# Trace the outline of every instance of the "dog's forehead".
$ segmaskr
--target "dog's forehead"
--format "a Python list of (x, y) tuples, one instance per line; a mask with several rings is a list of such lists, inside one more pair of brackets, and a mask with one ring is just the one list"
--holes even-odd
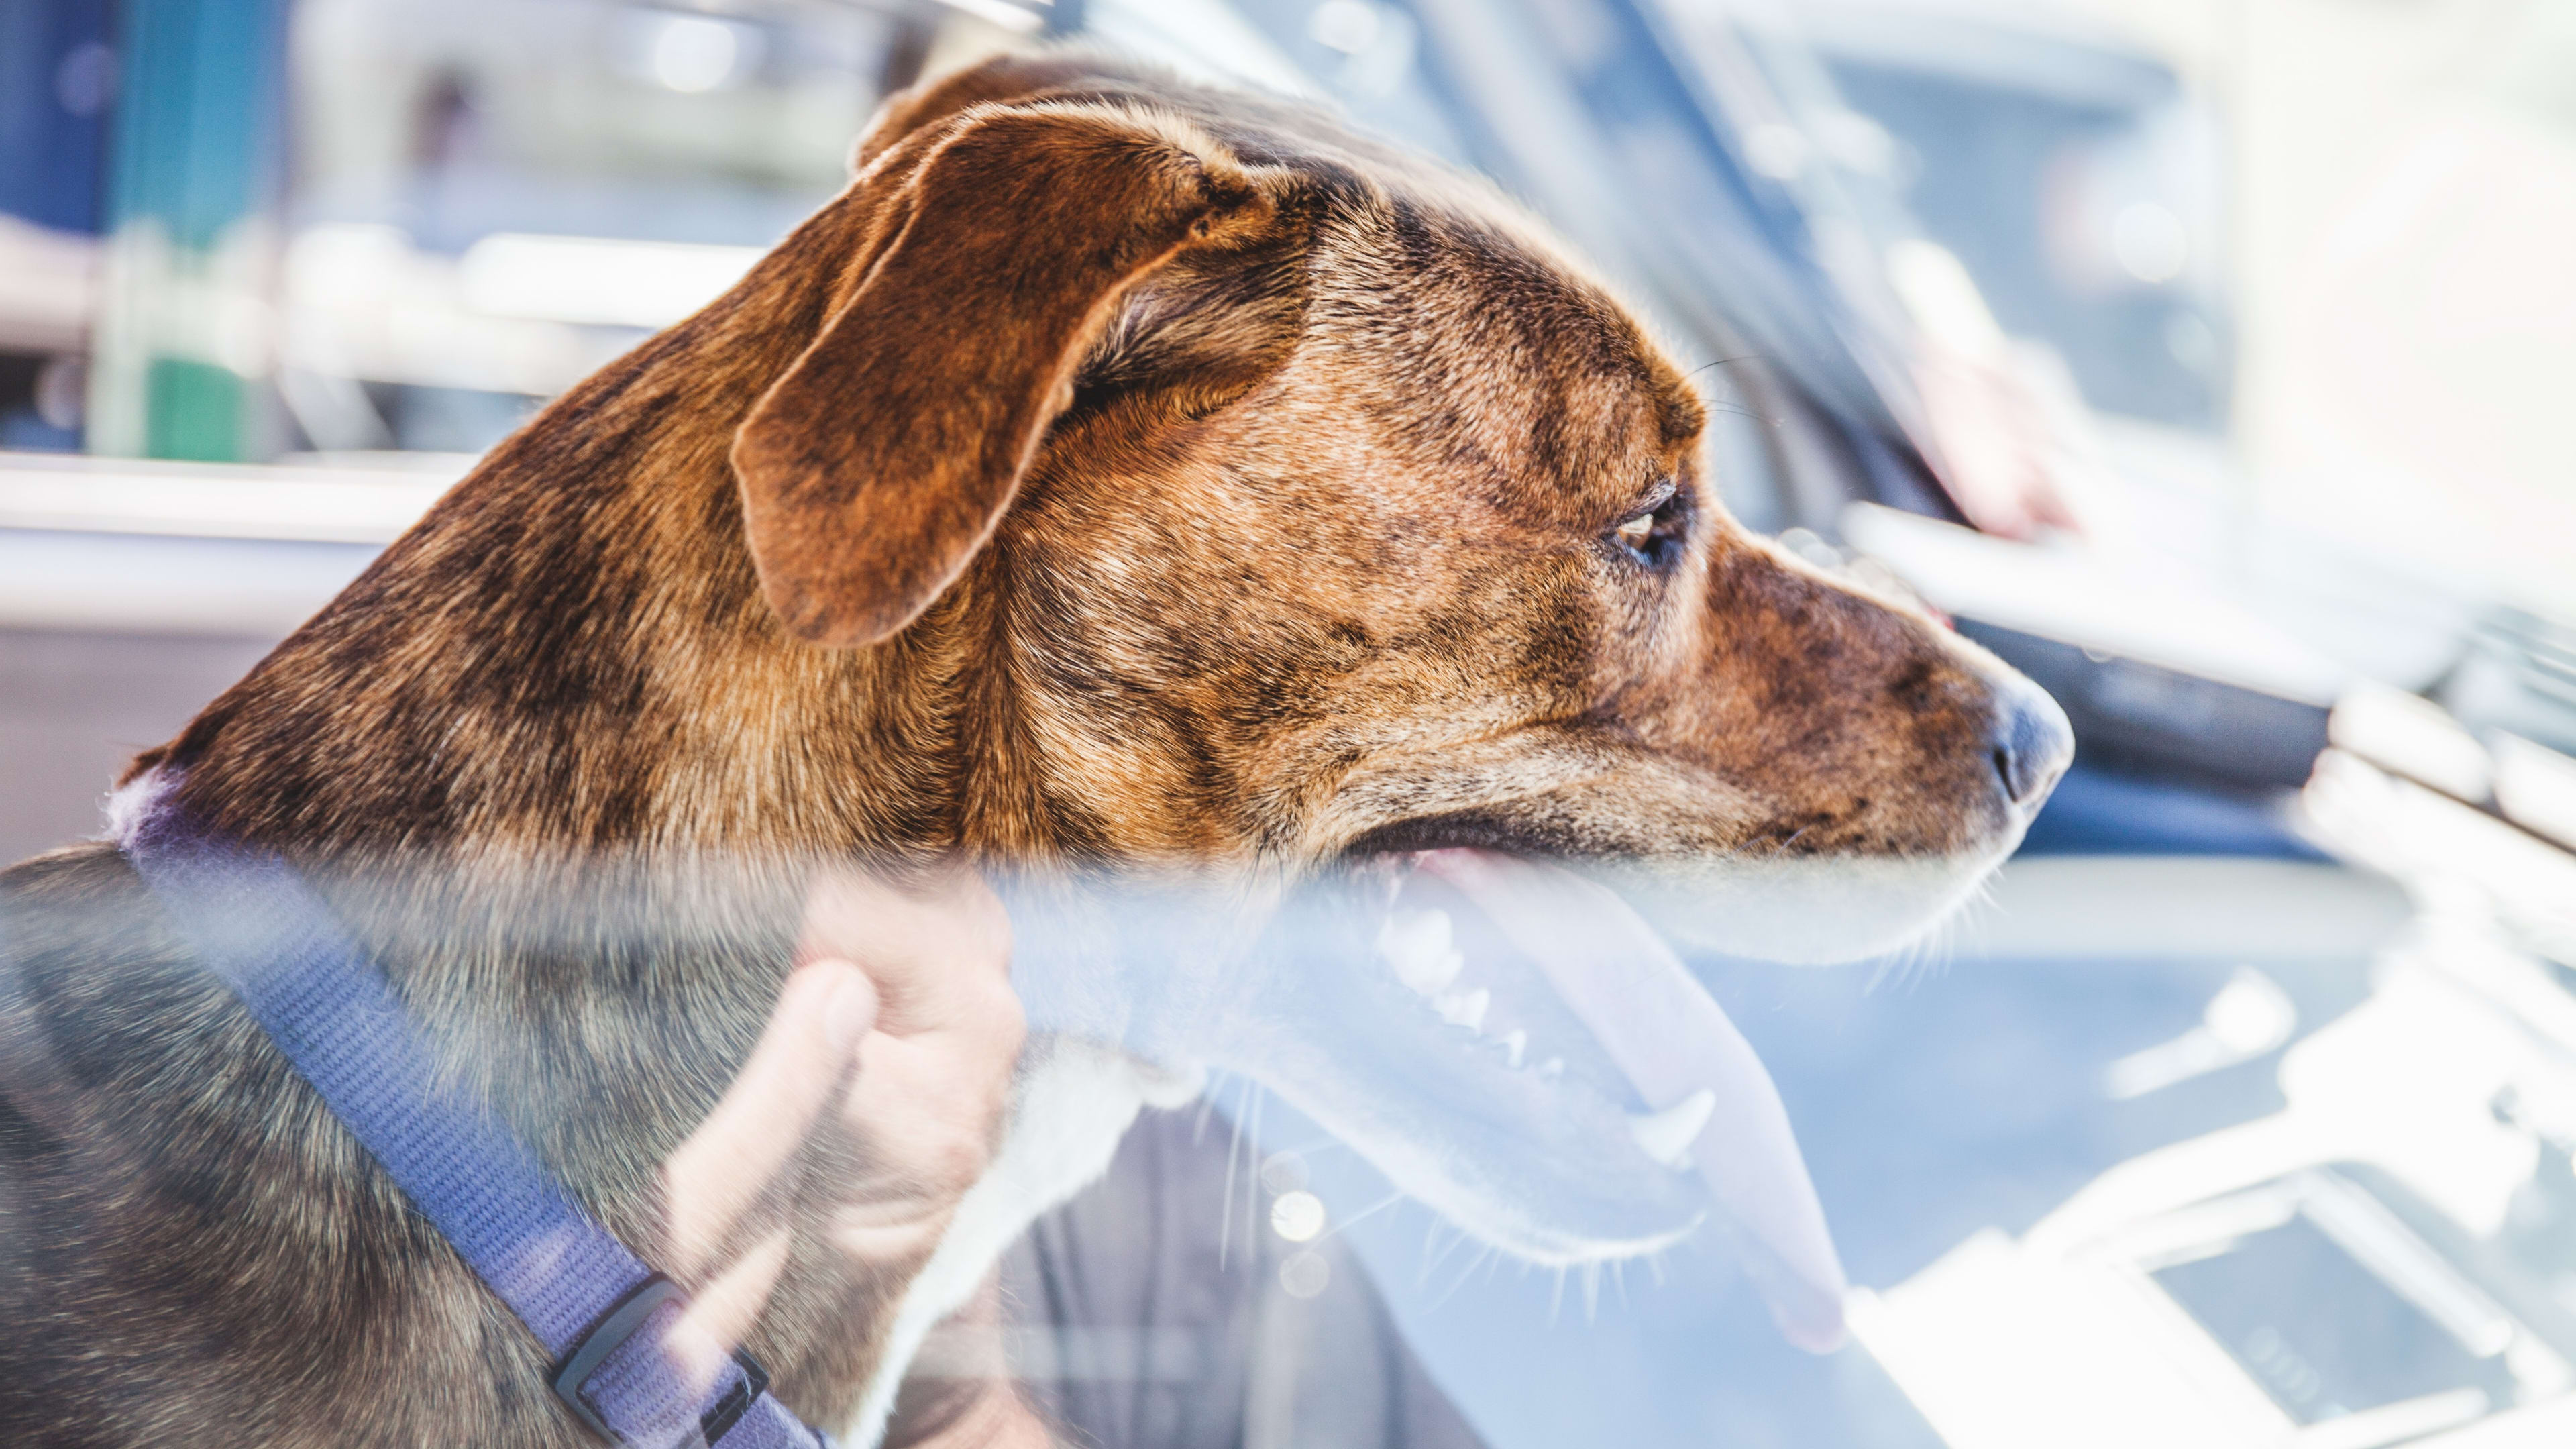
[(1687, 464), (1706, 417), (1687, 380), (1618, 297), (1508, 203), (1464, 185), (1436, 190), (1398, 182), (1318, 234), (1312, 265), (1318, 305), (1312, 324), (1330, 346), (1397, 388), (1391, 421), (1447, 453), (1475, 455), (1537, 491), (1581, 507), (1618, 506)]

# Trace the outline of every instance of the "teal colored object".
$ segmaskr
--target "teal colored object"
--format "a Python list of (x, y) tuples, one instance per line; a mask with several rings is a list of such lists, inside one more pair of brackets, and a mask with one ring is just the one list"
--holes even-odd
[(147, 408), (144, 454), (148, 457), (202, 461), (240, 461), (245, 457), (244, 416), (249, 390), (240, 376), (223, 366), (172, 356), (152, 356), (144, 376)]
[(286, 0), (124, 0), (120, 26), (125, 46), (114, 146), (111, 198), (112, 228), (150, 217), (179, 250), (211, 250), (234, 223), (270, 208), (282, 173)]
[(100, 322), (91, 406), (91, 446), (96, 452), (241, 462), (259, 456), (271, 338), (248, 333), (268, 326), (275, 215), (285, 169), (286, 0), (123, 0), (117, 17), (122, 56), (108, 190), (109, 281)]

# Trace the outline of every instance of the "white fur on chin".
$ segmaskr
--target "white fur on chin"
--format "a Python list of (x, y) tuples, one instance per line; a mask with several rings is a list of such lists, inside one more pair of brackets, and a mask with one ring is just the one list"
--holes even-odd
[(992, 1165), (965, 1197), (926, 1267), (910, 1286), (898, 1310), (885, 1353), (858, 1409), (834, 1438), (847, 1449), (874, 1449), (881, 1439), (899, 1383), (932, 1327), (967, 1303), (1002, 1254), (1038, 1216), (1069, 1199), (1104, 1173), (1122, 1137), (1144, 1106), (1175, 1108), (1197, 1097), (1203, 1085), (1199, 1075), (1166, 1072), (1112, 1048), (1060, 1037), (1033, 1039), (1017, 1081), (1011, 1126)]

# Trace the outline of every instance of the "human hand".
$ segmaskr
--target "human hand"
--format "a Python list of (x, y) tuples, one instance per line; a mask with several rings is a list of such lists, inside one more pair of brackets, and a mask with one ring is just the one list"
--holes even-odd
[[(678, 1280), (695, 1285), (687, 1318), (672, 1338), (718, 1354), (750, 1332), (788, 1260), (795, 1225), (766, 1210), (818, 1128), (831, 1128), (857, 1148), (821, 1188), (820, 1237), (866, 1279), (907, 1282), (929, 1258), (965, 1193), (991, 1165), (1024, 1032), (1020, 1005), (1009, 984), (1010, 935), (1007, 916), (985, 883), (962, 869), (908, 891), (848, 871), (823, 876), (810, 889), (796, 961), (760, 1039), (718, 1106), (664, 1163), (665, 1266)], [(1035, 1421), (997, 1381), (997, 1393), (926, 1444), (1044, 1443)]]

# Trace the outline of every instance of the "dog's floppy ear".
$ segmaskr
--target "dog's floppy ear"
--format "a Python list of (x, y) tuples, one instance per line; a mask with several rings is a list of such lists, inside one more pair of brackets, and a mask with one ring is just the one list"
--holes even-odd
[(1069, 403), (1074, 372), (1129, 288), (1188, 246), (1258, 225), (1269, 209), (1247, 171), (1195, 127), (1149, 112), (1094, 104), (967, 110), (922, 148), (898, 147), (855, 190), (879, 186), (879, 247), (850, 298), (751, 411), (732, 444), (751, 548), (765, 595), (789, 630), (808, 641), (844, 647), (876, 643), (911, 623), (955, 579), (994, 530), (1050, 424)]

